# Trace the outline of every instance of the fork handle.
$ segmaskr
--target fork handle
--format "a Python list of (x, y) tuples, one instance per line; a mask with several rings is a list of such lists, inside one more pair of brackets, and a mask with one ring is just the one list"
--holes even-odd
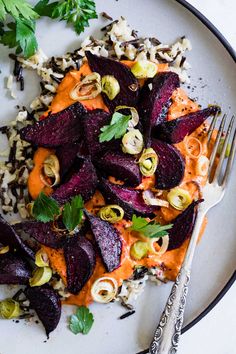
[(188, 285), (190, 280), (191, 266), (194, 252), (205, 213), (203, 210), (199, 210), (196, 220), (194, 228), (186, 254), (184, 261), (169, 296), (158, 326), (155, 332), (154, 337), (149, 349), (150, 354), (173, 354), (177, 352), (178, 345), (181, 333), (181, 330), (183, 322), (186, 299), (188, 291)]

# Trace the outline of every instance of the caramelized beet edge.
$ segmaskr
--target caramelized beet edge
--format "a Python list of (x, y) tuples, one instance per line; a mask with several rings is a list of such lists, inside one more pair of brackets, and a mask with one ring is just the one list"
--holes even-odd
[(60, 233), (53, 230), (53, 224), (52, 222), (44, 223), (36, 221), (27, 221), (20, 224), (19, 227), (31, 237), (41, 244), (50, 247), (54, 249), (58, 249), (63, 247), (65, 243), (67, 238), (67, 234), (65, 233)]
[(11, 254), (9, 251), (8, 253), (0, 255), (0, 284), (16, 284), (20, 285), (27, 284), (31, 275), (31, 270), (27, 262), (18, 255), (16, 254)]
[(169, 231), (169, 240), (168, 251), (171, 250), (178, 248), (182, 245), (185, 240), (191, 236), (195, 222), (197, 214), (197, 207), (199, 203), (203, 202), (203, 199), (195, 201), (194, 201), (180, 214), (172, 221), (173, 225), (173, 226)]
[(37, 287), (29, 287), (24, 290), (24, 292), (30, 303), (30, 307), (31, 307), (35, 310), (45, 329), (47, 337), (53, 331), (54, 331), (58, 324), (60, 320), (61, 314), (61, 302), (59, 296), (52, 287), (48, 285)]
[(122, 241), (119, 233), (117, 229), (111, 224), (105, 221), (104, 221), (97, 217), (90, 214), (90, 213), (86, 212), (86, 214), (90, 224), (91, 230), (94, 236), (97, 245), (101, 255), (103, 261), (107, 271), (111, 272), (120, 266), (122, 247)]
[(53, 198), (58, 201), (59, 204), (64, 204), (70, 200), (73, 197), (80, 194), (85, 202), (91, 198), (95, 192), (98, 182), (96, 171), (91, 161), (88, 159), (84, 160), (78, 172), (73, 173), (69, 180), (65, 183), (58, 187), (52, 195)]
[(92, 71), (99, 73), (102, 77), (106, 75), (110, 75), (115, 77), (119, 83), (120, 87), (120, 91), (116, 97), (111, 101), (106, 94), (102, 94), (105, 103), (111, 112), (114, 112), (115, 108), (120, 105), (124, 105), (132, 107), (137, 107), (139, 92), (139, 85), (138, 81), (127, 66), (118, 61), (100, 56), (95, 55), (88, 51), (87, 50), (86, 55), (89, 65)]
[(211, 107), (192, 113), (191, 113), (176, 119), (162, 123), (155, 128), (152, 135), (156, 138), (171, 144), (179, 143), (184, 139), (186, 135), (189, 135), (195, 131), (199, 127), (200, 127), (209, 116), (214, 115), (220, 112), (220, 108), (217, 106), (209, 106)]
[(151, 145), (157, 154), (159, 160), (157, 168), (155, 173), (156, 181), (156, 185), (155, 183), (156, 188), (164, 190), (173, 188), (179, 185), (182, 180), (184, 176), (185, 166), (185, 162), (181, 154), (178, 149), (171, 145), (166, 143), (159, 140), (153, 139)]
[(95, 251), (91, 242), (80, 234), (68, 239), (64, 247), (64, 254), (66, 263), (67, 275), (67, 288), (70, 293), (74, 294), (78, 294), (79, 292), (92, 275), (95, 267), (96, 260), (96, 256)]
[(113, 204), (117, 204), (123, 208), (125, 213), (125, 217), (132, 220), (132, 216), (135, 212), (135, 214), (140, 216), (153, 217), (153, 211), (157, 208), (155, 207), (146, 205), (143, 199), (141, 191), (129, 189), (123, 186), (113, 184), (102, 178), (100, 185), (100, 189), (104, 197), (109, 203)]
[(69, 143), (76, 141), (82, 136), (82, 117), (86, 112), (85, 108), (78, 102), (61, 111), (55, 114), (52, 114), (45, 119), (39, 121), (32, 125), (29, 125), (22, 129), (21, 128), (20, 134), (22, 139), (31, 143), (38, 146), (49, 147), (57, 147)]
[(136, 186), (141, 183), (142, 179), (139, 167), (136, 161), (135, 157), (118, 151), (116, 152), (108, 151), (98, 160), (97, 165), (100, 170), (108, 176), (113, 176), (120, 180), (124, 181), (128, 185), (132, 186)]
[(16, 231), (13, 226), (10, 225), (7, 221), (3, 219), (1, 215), (0, 216), (0, 243), (5, 246), (9, 246), (12, 252), (15, 248), (16, 249), (26, 255), (33, 259), (34, 259), (34, 252), (21, 238)]
[(166, 117), (167, 109), (169, 105), (170, 99), (173, 93), (180, 85), (179, 77), (176, 73), (170, 72), (161, 72), (156, 75), (153, 79), (148, 79), (145, 83), (141, 91), (139, 101), (139, 115), (140, 115), (142, 124), (144, 128), (146, 145), (150, 146), (150, 138), (152, 129), (159, 124), (165, 121)]
[(83, 123), (85, 139), (86, 145), (92, 160), (96, 161), (104, 152), (118, 149), (120, 144), (117, 140), (113, 140), (109, 142), (99, 143), (99, 136), (101, 132), (100, 129), (104, 126), (110, 124), (111, 118), (110, 114), (100, 109), (96, 109), (88, 112), (83, 119)]

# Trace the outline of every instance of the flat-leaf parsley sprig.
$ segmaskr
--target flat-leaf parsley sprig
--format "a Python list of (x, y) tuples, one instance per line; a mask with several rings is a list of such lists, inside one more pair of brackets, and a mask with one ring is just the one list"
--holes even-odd
[(169, 235), (168, 234), (167, 230), (171, 229), (173, 225), (173, 224), (162, 225), (155, 221), (156, 220), (148, 222), (145, 218), (144, 218), (133, 215), (132, 220), (132, 226), (129, 228), (133, 231), (136, 231), (140, 233), (145, 237), (150, 238), (154, 238), (163, 237), (167, 235)]

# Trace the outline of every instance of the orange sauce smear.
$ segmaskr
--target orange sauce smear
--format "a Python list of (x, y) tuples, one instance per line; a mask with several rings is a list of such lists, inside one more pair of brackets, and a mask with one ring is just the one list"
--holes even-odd
[[(145, 258), (139, 261), (133, 260), (130, 256), (130, 248), (133, 243), (138, 240), (138, 235), (128, 229), (132, 222), (123, 220), (113, 225), (119, 230), (123, 244), (121, 262), (120, 267), (111, 273), (107, 273), (100, 257), (98, 255), (94, 273), (78, 295), (72, 295), (63, 302), (67, 304), (84, 305), (89, 305), (93, 300), (91, 296), (91, 287), (95, 280), (104, 276), (109, 276), (115, 278), (120, 286), (124, 280), (132, 276), (135, 266), (144, 266), (148, 268), (156, 266), (163, 266), (166, 279), (175, 280), (183, 261), (189, 240), (186, 240), (180, 248), (169, 251), (160, 256), (150, 254)], [(69, 93), (80, 80), (84, 76), (89, 75), (91, 71), (87, 63), (84, 63), (80, 70), (76, 71), (72, 71), (67, 74), (57, 89), (57, 94), (51, 104), (50, 111), (53, 113), (59, 112), (75, 102), (70, 98)], [(190, 158), (187, 154), (185, 141), (175, 145), (186, 159), (185, 175), (180, 187), (188, 190), (193, 198), (199, 196), (199, 190), (196, 184), (191, 181), (196, 180), (202, 187), (206, 182), (206, 177), (201, 177), (196, 174), (196, 169), (197, 159)], [(189, 99), (186, 93), (181, 89), (177, 89), (172, 96), (173, 102), (168, 111), (168, 120), (175, 119), (183, 115), (199, 110), (199, 105)], [(53, 249), (43, 246), (44, 251), (47, 252), (50, 262), (51, 267), (60, 275), (66, 285), (66, 266), (63, 251)], [(156, 220), (167, 223), (174, 219), (180, 212), (170, 206), (169, 208), (162, 207), (157, 213)], [(100, 192), (97, 191), (93, 197), (85, 206), (91, 213), (96, 214), (101, 206), (106, 204)], [(201, 142), (203, 149), (202, 154), (208, 156), (208, 151), (206, 143), (206, 125), (201, 125), (191, 136), (197, 138)], [(100, 94), (94, 99), (88, 100), (80, 102), (88, 109), (93, 109), (100, 108), (108, 111)], [(145, 190), (154, 186), (155, 182), (155, 177), (143, 178), (142, 182), (136, 189)], [(29, 189), (30, 193), (33, 199), (42, 187), (40, 184), (33, 193), (29, 182)], [(162, 64), (157, 66), (159, 71), (168, 71), (168, 64)], [(33, 171), (29, 179), (37, 178), (38, 167), (36, 162), (35, 168), (37, 171)], [(206, 218), (199, 236), (199, 240), (203, 233), (207, 223)], [(123, 61), (124, 64), (130, 67), (135, 63), (130, 61)], [(110, 180), (115, 181), (114, 177), (110, 177)], [(163, 192), (164, 198), (167, 192)], [(141, 85), (145, 82), (142, 80)]]

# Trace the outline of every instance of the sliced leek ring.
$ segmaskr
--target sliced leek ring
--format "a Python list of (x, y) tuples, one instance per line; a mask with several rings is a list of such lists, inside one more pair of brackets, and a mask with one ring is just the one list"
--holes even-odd
[(124, 153), (127, 153), (133, 155), (138, 154), (142, 151), (144, 143), (143, 141), (143, 137), (141, 133), (138, 129), (132, 129), (123, 136), (122, 141), (122, 149)]
[(167, 195), (167, 199), (171, 206), (178, 210), (184, 210), (191, 204), (192, 200), (190, 193), (186, 190), (179, 187), (177, 187), (172, 189), (171, 189), (169, 193)]
[[(147, 241), (148, 249), (152, 254), (157, 255), (162, 255), (167, 251), (169, 244), (169, 237), (167, 234), (166, 236), (159, 238), (149, 238)], [(158, 252), (155, 248), (154, 244), (161, 239), (162, 240), (162, 244), (160, 249)]]
[(132, 258), (136, 260), (140, 260), (145, 257), (147, 256), (148, 250), (148, 246), (147, 242), (141, 241), (135, 241), (137, 242), (133, 243), (130, 249), (130, 254)]
[(49, 266), (49, 260), (47, 254), (41, 249), (38, 251), (37, 252), (35, 256), (35, 263), (37, 267), (45, 267)]
[(109, 205), (102, 207), (99, 211), (99, 216), (102, 220), (107, 221), (111, 223), (115, 223), (123, 219), (124, 215), (124, 210), (118, 205)]
[(112, 100), (119, 94), (120, 90), (120, 86), (118, 81), (114, 76), (110, 75), (105, 75), (104, 77), (103, 75), (101, 82), (102, 92), (106, 94), (109, 99)]
[(70, 94), (70, 98), (75, 101), (80, 101), (92, 99), (96, 98), (101, 92), (102, 88), (101, 87), (101, 77), (98, 73), (94, 72), (92, 74), (85, 76), (83, 80), (75, 85), (73, 89), (71, 90)]
[(101, 277), (94, 282), (91, 289), (91, 293), (93, 300), (99, 303), (108, 303), (112, 301), (115, 297), (118, 291), (118, 283), (115, 278), (109, 277)]
[(206, 156), (202, 155), (203, 156), (200, 156), (196, 164), (196, 174), (203, 177), (207, 176), (209, 167), (209, 160)]
[(144, 190), (142, 194), (145, 204), (154, 206), (167, 207), (168, 209), (169, 205), (169, 202), (165, 200), (155, 197), (154, 193), (150, 190), (146, 190), (145, 192)]
[(157, 65), (154, 63), (150, 61), (146, 60), (141, 60), (139, 61), (138, 61), (132, 66), (131, 71), (136, 78), (140, 79), (149, 78), (153, 78), (157, 73)]
[(148, 177), (152, 176), (155, 172), (157, 168), (158, 162), (158, 157), (156, 153), (152, 148), (147, 148), (149, 149), (144, 149), (142, 154), (138, 162), (141, 173), (146, 177)]
[(32, 278), (29, 279), (29, 283), (31, 287), (40, 286), (45, 284), (49, 282), (52, 276), (52, 270), (51, 268), (46, 266), (47, 267), (42, 267), (36, 268), (33, 274)]
[(0, 247), (0, 254), (4, 254), (8, 253), (10, 249), (8, 245), (6, 246)]
[(20, 307), (18, 302), (12, 299), (6, 299), (2, 301), (0, 301), (0, 317), (4, 319), (10, 319), (19, 317), (20, 313)]
[(131, 120), (129, 122), (128, 128), (131, 129), (138, 125), (139, 121), (139, 116), (138, 111), (133, 107), (127, 106), (123, 105), (125, 106), (118, 106), (115, 108), (115, 112), (123, 110), (129, 110), (131, 114)]

